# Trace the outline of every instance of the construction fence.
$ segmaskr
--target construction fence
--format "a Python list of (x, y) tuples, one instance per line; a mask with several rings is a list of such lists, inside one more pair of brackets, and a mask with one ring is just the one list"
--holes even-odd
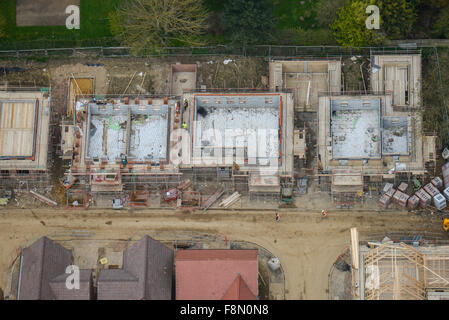
[(344, 56), (363, 55), (369, 55), (372, 49), (378, 52), (394, 52), (406, 54), (416, 49), (402, 48), (397, 46), (385, 47), (379, 47), (345, 48), (338, 46), (288, 46), (266, 45), (258, 45), (243, 47), (218, 45), (214, 46), (194, 47), (167, 47), (155, 49), (144, 48), (139, 54), (133, 53), (130, 47), (114, 46), (81, 46), (77, 47), (67, 46), (63, 46), (71, 42), (64, 43), (44, 40), (43, 42), (37, 41), (32, 42), (8, 44), (0, 43), (0, 57), (31, 57), (74, 56), (126, 57), (131, 56), (137, 57), (184, 56), (206, 56), (210, 55), (217, 56), (223, 55), (238, 56), (267, 57), (276, 57), (280, 58), (299, 57), (328, 58)]

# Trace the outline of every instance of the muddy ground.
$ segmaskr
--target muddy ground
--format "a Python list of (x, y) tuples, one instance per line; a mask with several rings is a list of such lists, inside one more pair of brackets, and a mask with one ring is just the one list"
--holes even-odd
[(261, 88), (267, 86), (268, 62), (261, 58), (225, 57), (190, 57), (156, 58), (108, 58), (80, 57), (72, 58), (44, 58), (28, 59), (24, 58), (18, 59), (0, 59), (0, 66), (14, 70), (4, 74), (0, 74), (0, 82), (7, 82), (12, 86), (51, 86), (53, 110), (60, 112), (66, 111), (68, 88), (68, 79), (72, 74), (76, 77), (91, 76), (95, 78), (95, 94), (129, 94), (144, 93), (161, 95), (170, 94), (171, 64), (181, 63), (198, 64), (198, 80), (197, 87), (205, 86), (209, 88)]
[(328, 299), (328, 275), (334, 261), (349, 244), (349, 228), (358, 227), (361, 237), (374, 233), (413, 230), (440, 233), (442, 237), (448, 238), (441, 231), (441, 218), (424, 217), (400, 212), (379, 213), (370, 211), (329, 211), (329, 219), (321, 221), (319, 211), (281, 211), (281, 221), (276, 224), (273, 211), (209, 211), (205, 214), (201, 213), (186, 214), (175, 211), (162, 210), (128, 211), (90, 210), (86, 212), (42, 209), (31, 210), (0, 210), (0, 287), (7, 293), (10, 287), (11, 271), (8, 266), (15, 255), (16, 248), (27, 246), (43, 235), (71, 238), (75, 229), (77, 234), (90, 233), (90, 239), (109, 240), (125, 240), (130, 237), (134, 240), (140, 239), (143, 235), (148, 234), (158, 239), (158, 231), (173, 232), (174, 238), (177, 233), (191, 231), (227, 236), (229, 240), (241, 240), (255, 243), (265, 248), (279, 258), (285, 273), (285, 299)]

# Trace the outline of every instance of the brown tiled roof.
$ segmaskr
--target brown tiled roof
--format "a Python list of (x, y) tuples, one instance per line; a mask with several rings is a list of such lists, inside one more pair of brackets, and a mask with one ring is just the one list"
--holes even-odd
[(254, 298), (258, 293), (258, 269), (257, 250), (179, 250), (176, 255), (176, 299), (181, 300), (220, 300), (231, 295), (232, 297), (241, 296), (249, 299), (245, 287), (246, 285)]
[(69, 275), (64, 273), (54, 278), (50, 281), (50, 286), (57, 300), (91, 300), (93, 293), (93, 287), (92, 270), (84, 269), (80, 269), (80, 288), (71, 290), (67, 289), (66, 284), (66, 280)]
[[(123, 257), (123, 265), (122, 269), (109, 270), (101, 271), (98, 281), (98, 299), (113, 299), (114, 296), (118, 299), (128, 299), (165, 300), (171, 300), (172, 290), (173, 258), (173, 251), (164, 245), (148, 236), (144, 236), (143, 238), (130, 247), (125, 250)], [(117, 277), (113, 284), (105, 285), (101, 277), (106, 277), (101, 274), (106, 271), (110, 271), (109, 277)], [(138, 281), (131, 281), (131, 278), (127, 278), (123, 272), (136, 278)], [(107, 293), (113, 289), (114, 293)]]
[(108, 269), (104, 270), (100, 270), (97, 284), (98, 300), (135, 300), (139, 299), (137, 293), (137, 288), (139, 280), (138, 278), (126, 271), (122, 269)]
[(18, 300), (52, 300), (56, 298), (50, 286), (50, 280), (59, 275), (64, 274), (67, 267), (72, 264), (72, 252), (46, 237), (42, 237), (27, 248), (23, 249), (21, 260), (21, 271), (19, 277), (19, 283)]
[(257, 298), (251, 291), (246, 283), (243, 279), (239, 273), (238, 275), (230, 287), (222, 298), (222, 300), (257, 300)]

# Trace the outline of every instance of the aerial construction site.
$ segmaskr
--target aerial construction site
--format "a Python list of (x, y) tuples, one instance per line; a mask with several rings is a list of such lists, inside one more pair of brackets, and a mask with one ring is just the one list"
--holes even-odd
[[(7, 299), (408, 299), (443, 299), (449, 293), (449, 276), (444, 262), (449, 254), (448, 236), (442, 227), (449, 195), (449, 168), (441, 151), (440, 135), (426, 123), (425, 81), (429, 81), (431, 64), (420, 50), (398, 50), (351, 54), (259, 58), (235, 56), (125, 58), (88, 56), (53, 59), (44, 62), (15, 58), (3, 60), (7, 66), (19, 68), (0, 77), (0, 188), (1, 244), (0, 287)], [(193, 279), (196, 268), (236, 271), (240, 275), (211, 274), (209, 279), (220, 279), (219, 291), (199, 297), (188, 287), (202, 280)], [(75, 296), (60, 285), (65, 264), (80, 265), (84, 290)], [(45, 257), (34, 262), (43, 270), (40, 289), (26, 273), (34, 256)], [(153, 276), (147, 279), (138, 269), (154, 258), (159, 263), (148, 265)], [(147, 280), (165, 289), (160, 292), (141, 291)], [(53, 270), (44, 259), (57, 255)], [(244, 291), (226, 291), (231, 285)], [(18, 231), (10, 237), (3, 229)], [(172, 290), (172, 273), (176, 289)]]

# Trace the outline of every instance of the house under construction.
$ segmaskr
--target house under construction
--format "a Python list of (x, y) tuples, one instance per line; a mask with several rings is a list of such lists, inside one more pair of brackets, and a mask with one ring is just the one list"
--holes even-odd
[(243, 192), (248, 192), (252, 195), (266, 194), (279, 195), (283, 183), (291, 182), (294, 175), (293, 168), (293, 114), (294, 110), (292, 93), (288, 91), (276, 92), (233, 92), (216, 90), (208, 92), (200, 91), (185, 92), (182, 99), (188, 105), (183, 114), (183, 121), (188, 125), (189, 137), (188, 143), (183, 141), (183, 154), (186, 147), (190, 152), (189, 156), (184, 158), (180, 168), (184, 173), (195, 172), (208, 175), (224, 182), (229, 181), (236, 188)]
[(169, 157), (169, 137), (175, 123), (180, 121), (176, 116), (176, 108), (180, 106), (178, 100), (166, 97), (159, 98), (146, 96), (128, 97), (105, 96), (103, 100), (98, 100), (94, 97), (78, 96), (76, 103), (76, 111), (73, 124), (63, 126), (62, 135), (62, 141), (73, 141), (73, 153), (71, 166), (68, 174), (83, 179), (89, 185), (92, 192), (121, 192), (126, 185), (131, 186), (139, 182), (157, 186), (162, 184), (179, 183), (178, 169), (170, 164)]
[(309, 111), (316, 112), (318, 109), (318, 98), (320, 92), (339, 92), (341, 89), (341, 59), (333, 59), (331, 60), (293, 60), (289, 61), (283, 60), (274, 60), (269, 63), (270, 88), (275, 90), (290, 89), (294, 94), (294, 99), (295, 111)]
[(392, 93), (392, 106), (399, 108), (414, 108), (421, 107), (421, 55), (420, 51), (410, 52), (406, 55), (390, 54), (387, 52), (374, 52), (371, 52), (371, 86), (373, 91), (383, 91)]
[[(331, 192), (335, 199), (358, 198), (372, 188), (379, 191), (383, 182), (397, 182), (426, 174), (429, 163), (435, 163), (435, 135), (423, 135), (421, 109), (421, 52), (406, 54), (387, 54), (372, 52), (370, 78), (372, 91), (358, 92), (342, 92), (342, 59), (269, 61), (270, 89), (197, 89), (197, 65), (171, 64), (171, 97), (157, 97), (148, 95), (94, 96), (78, 90), (70, 101), (73, 110), (73, 121), (62, 125), (62, 158), (71, 161), (69, 174), (79, 178), (93, 192), (122, 192), (128, 190), (176, 187), (183, 181), (191, 180), (194, 189), (200, 187), (203, 180), (228, 190), (251, 195), (280, 195), (284, 186), (293, 189), (294, 179), (300, 170), (316, 159), (316, 165), (312, 170), (321, 190)], [(307, 133), (317, 138), (316, 148), (307, 145)], [(306, 159), (307, 149), (316, 158)]]
[[(397, 179), (410, 181), (412, 175), (423, 176), (429, 167), (435, 160), (435, 137), (424, 135), (422, 127), (422, 115), (418, 109), (421, 105), (420, 84), (421, 65), (419, 53), (410, 55), (372, 55), (372, 88), (381, 91), (361, 92), (320, 92), (319, 97), (318, 124), (318, 175), (323, 183), (329, 185), (326, 190), (331, 191), (335, 199), (353, 197), (373, 188), (379, 190), (383, 181), (397, 182)], [(410, 89), (403, 91), (404, 86)]]
[(48, 163), (47, 163), (49, 148), (50, 116), (50, 100), (48, 90), (37, 88), (30, 89), (22, 88), (4, 88), (4, 90), (0, 90), (0, 163), (1, 177), (3, 186), (9, 185), (16, 186), (20, 181), (34, 182), (38, 183), (44, 181), (48, 176)]
[(352, 294), (354, 300), (449, 300), (449, 246), (432, 244), (424, 240), (407, 243), (385, 239), (382, 243), (375, 241), (364, 241), (358, 242), (357, 235), (351, 239), (352, 273)]

